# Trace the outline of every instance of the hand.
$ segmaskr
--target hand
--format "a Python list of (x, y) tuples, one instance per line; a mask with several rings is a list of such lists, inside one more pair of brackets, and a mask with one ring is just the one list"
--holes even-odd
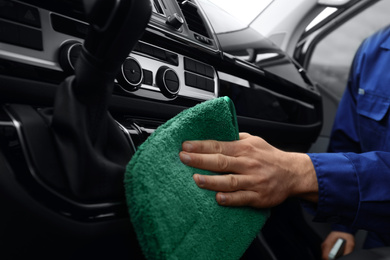
[(322, 250), (322, 259), (324, 260), (328, 260), (328, 256), (330, 251), (337, 240), (338, 238), (342, 238), (346, 240), (346, 243), (343, 255), (349, 254), (353, 251), (355, 244), (355, 240), (353, 235), (349, 233), (338, 231), (332, 231), (327, 237), (324, 241), (321, 246)]
[(214, 175), (214, 176), (194, 174), (193, 178), (199, 187), (210, 190), (217, 191), (216, 200), (220, 205), (229, 206), (250, 206), (260, 208), (266, 208), (278, 205), (291, 196), (298, 196), (311, 201), (318, 201), (318, 187), (317, 180), (314, 168), (309, 156), (305, 154), (284, 152), (272, 146), (259, 137), (252, 136), (246, 133), (241, 133), (239, 141), (225, 142), (220, 142), (211, 140), (205, 141), (188, 141), (183, 143), (180, 158), (183, 163), (193, 167), (218, 172), (231, 173), (227, 175)]

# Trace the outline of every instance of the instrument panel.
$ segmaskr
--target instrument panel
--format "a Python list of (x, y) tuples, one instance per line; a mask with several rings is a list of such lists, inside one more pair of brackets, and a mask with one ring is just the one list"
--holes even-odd
[[(57, 5), (53, 5), (52, 1), (22, 1), (0, 0), (0, 61), (1, 67), (7, 74), (22, 77), (30, 77), (23, 70), (33, 70), (40, 74), (44, 73), (50, 81), (60, 82), (67, 76), (72, 74), (84, 39), (88, 30), (88, 24), (83, 13), (81, 1), (55, 1)], [(218, 97), (218, 79), (215, 69), (211, 66), (192, 57), (166, 49), (141, 40), (124, 63), (116, 80), (116, 94), (136, 96), (154, 100), (169, 101), (181, 97), (202, 101)], [(153, 11), (152, 17), (147, 30), (155, 34), (168, 36), (178, 42), (192, 46), (198, 49), (217, 54), (219, 50), (208, 23), (195, 1), (171, 1), (151, 0)], [(61, 9), (61, 2), (73, 2), (73, 8)], [(67, 14), (60, 11), (67, 10)], [(45, 80), (42, 76), (39, 80)]]

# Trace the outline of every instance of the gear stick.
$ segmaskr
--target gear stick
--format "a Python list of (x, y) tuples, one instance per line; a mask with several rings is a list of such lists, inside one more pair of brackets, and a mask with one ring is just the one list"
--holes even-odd
[[(57, 90), (53, 109), (44, 109), (38, 112), (30, 107), (15, 105), (10, 106), (11, 113), (21, 121), (29, 152), (37, 169), (37, 174), (44, 183), (61, 194), (80, 202), (97, 203), (122, 199), (124, 193), (122, 184), (125, 167), (134, 152), (129, 143), (108, 111), (108, 104), (112, 91), (115, 77), (119, 71), (121, 65), (142, 35), (151, 16), (151, 3), (147, 0), (98, 0), (92, 1), (84, 0), (84, 5), (90, 25), (88, 33), (82, 48), (81, 54), (75, 66), (75, 75), (67, 78)], [(37, 119), (31, 123), (31, 118)]]

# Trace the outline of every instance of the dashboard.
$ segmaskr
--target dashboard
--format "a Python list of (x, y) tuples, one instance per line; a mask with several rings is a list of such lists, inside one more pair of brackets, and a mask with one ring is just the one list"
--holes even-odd
[[(235, 41), (251, 37), (255, 39), (259, 37), (244, 30), (229, 34), (216, 35), (201, 5), (195, 1), (182, 1), (152, 0), (153, 13), (148, 26), (142, 38), (125, 61), (117, 78), (113, 99), (113, 110), (126, 110), (136, 117), (152, 117), (163, 121), (175, 115), (181, 110), (206, 100), (225, 95), (230, 96), (237, 106), (238, 116), (242, 117), (242, 131), (248, 131), (268, 136), (268, 131), (262, 131), (248, 119), (258, 123), (262, 120), (287, 124), (291, 131), (300, 131), (301, 126), (321, 128), (321, 98), (313, 83), (308, 79), (303, 69), (269, 42), (260, 39), (260, 52), (256, 57), (266, 57), (253, 62), (241, 59), (238, 53), (253, 47)], [(10, 88), (5, 84), (1, 84), (7, 94), (1, 96), (4, 101), (22, 100), (22, 102), (48, 105), (57, 85), (72, 73), (84, 39), (88, 31), (88, 26), (83, 9), (82, 1), (3, 1), (0, 16), (1, 35), (0, 44), (0, 74), (13, 78), (32, 80), (31, 86), (22, 86)], [(265, 103), (256, 108), (248, 98), (261, 100), (266, 99)], [(304, 135), (306, 140), (298, 140), (309, 143), (316, 138), (315, 130), (312, 137)], [(157, 105), (156, 116), (149, 112), (150, 104)], [(270, 139), (277, 139), (289, 142), (282, 135), (276, 138), (271, 135)], [(48, 91), (37, 82), (43, 82)], [(23, 92), (32, 92), (24, 96)]]
[[(74, 18), (82, 18), (81, 11), (75, 10), (68, 16), (43, 8), (50, 8), (52, 4), (42, 4), (38, 7), (16, 2), (4, 1), (0, 12), (2, 36), (0, 57), (4, 60), (11, 61), (31, 66), (33, 69), (47, 72), (52, 75), (42, 79), (61, 81), (64, 75), (73, 73), (74, 64), (88, 30), (88, 23)], [(212, 66), (177, 53), (146, 42), (140, 41), (133, 52), (125, 62), (117, 79), (120, 90), (142, 97), (161, 100), (169, 100), (179, 96), (206, 100), (218, 96), (216, 85), (217, 81), (216, 74)], [(179, 14), (180, 10), (175, 2), (167, 2), (167, 6), (163, 6), (156, 0), (153, 4), (153, 18), (150, 23), (149, 30), (157, 30), (161, 33), (166, 33), (176, 38), (213, 53), (217, 53), (218, 49), (214, 39), (210, 39), (208, 27), (194, 25), (195, 29), (189, 26)], [(184, 11), (197, 13), (197, 7), (191, 1), (181, 6)], [(194, 24), (202, 21), (200, 16), (192, 18)], [(55, 9), (62, 10), (61, 5), (57, 5)], [(18, 71), (19, 75), (25, 75), (24, 71)], [(161, 79), (166, 74), (170, 79)]]
[[(321, 95), (302, 67), (272, 43), (249, 28), (232, 32), (216, 33), (209, 17), (215, 13), (203, 0), (149, 0), (152, 7), (151, 18), (140, 39), (125, 59), (115, 77), (112, 94), (109, 98), (108, 111), (135, 149), (159, 126), (185, 109), (204, 101), (223, 96), (229, 96), (235, 104), (240, 131), (260, 136), (279, 148), (305, 152), (316, 139), (322, 127), (322, 106)], [(12, 224), (21, 227), (10, 232), (3, 232), (9, 241), (11, 251), (21, 234), (26, 234), (24, 227), (32, 233), (44, 233), (39, 239), (26, 237), (25, 246), (38, 254), (41, 239), (53, 248), (48, 255), (50, 259), (60, 247), (58, 242), (74, 238), (73, 248), (79, 248), (79, 244), (87, 245), (100, 239), (121, 250), (127, 246), (113, 243), (123, 239), (132, 245), (130, 255), (138, 250), (122, 197), (111, 200), (85, 200), (70, 196), (56, 188), (62, 179), (51, 174), (41, 175), (36, 168), (39, 160), (46, 162), (51, 160), (27, 151), (28, 136), (20, 130), (24, 123), (11, 116), (7, 107), (15, 105), (27, 105), (35, 111), (43, 111), (53, 107), (58, 87), (75, 73), (82, 48), (90, 29), (87, 17), (88, 4), (100, 1), (64, 0), (0, 0), (0, 100), (2, 107), (0, 111), (0, 163), (1, 169), (0, 186), (2, 202), (9, 206), (10, 215), (18, 213)], [(36, 130), (41, 136), (45, 134), (46, 128)], [(106, 242), (114, 236), (112, 243)], [(26, 117), (25, 125), (31, 117)]]

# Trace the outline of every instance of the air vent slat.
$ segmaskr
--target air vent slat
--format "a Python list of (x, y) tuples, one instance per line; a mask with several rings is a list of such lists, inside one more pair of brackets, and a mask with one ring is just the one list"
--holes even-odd
[(186, 20), (188, 26), (190, 30), (196, 33), (206, 37), (210, 37), (208, 32), (205, 26), (204, 22), (198, 12), (197, 6), (193, 3), (187, 0), (188, 1), (177, 0), (179, 1), (177, 1), (180, 7), (185, 20)]

